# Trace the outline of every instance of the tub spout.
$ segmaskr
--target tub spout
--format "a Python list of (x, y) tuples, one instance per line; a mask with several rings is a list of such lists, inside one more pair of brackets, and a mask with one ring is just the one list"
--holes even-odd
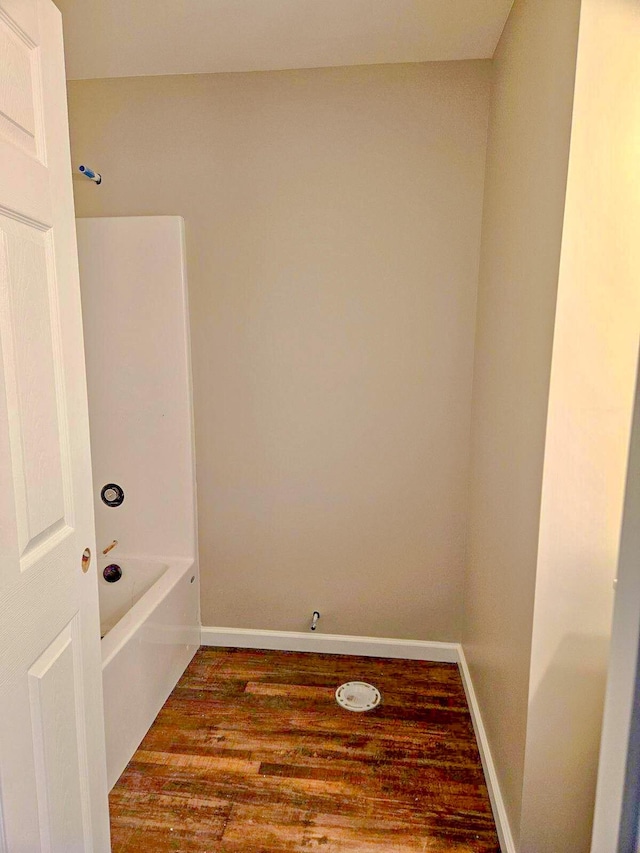
[(102, 551), (103, 555), (107, 554), (111, 551), (118, 545), (118, 540), (114, 540)]

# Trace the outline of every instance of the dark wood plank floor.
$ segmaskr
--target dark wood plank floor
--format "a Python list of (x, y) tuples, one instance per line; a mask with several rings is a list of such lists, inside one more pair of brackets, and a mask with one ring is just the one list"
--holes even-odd
[[(184, 853), (286, 853), (318, 850), (331, 853), (494, 853), (499, 847), (461, 679), (456, 665), (299, 653), (201, 648), (168, 700), (110, 796), (113, 853), (180, 851)], [(343, 710), (334, 702), (335, 687), (348, 680), (371, 681), (382, 691), (383, 704), (364, 715)]]

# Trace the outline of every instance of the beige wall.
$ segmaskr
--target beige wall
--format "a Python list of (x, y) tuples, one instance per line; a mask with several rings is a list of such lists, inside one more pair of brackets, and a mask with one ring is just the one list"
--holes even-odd
[(105, 175), (102, 187), (75, 180), (78, 216), (181, 214), (186, 222), (193, 347), (203, 624), (305, 630), (314, 607), (322, 612), (321, 628), (327, 632), (449, 640), (460, 639), (474, 329), (488, 104), (489, 63), (479, 61), (246, 74), (121, 79), (70, 83), (70, 116), (74, 165), (85, 161)]
[(534, 618), (521, 841), (521, 853), (588, 852), (591, 848), (591, 829), (613, 601), (612, 583), (616, 573), (634, 395), (640, 324), (640, 102), (640, 6), (636, 0), (582, 0), (574, 108), (552, 364), (544, 470)]
[(531, 638), (547, 404), (568, 158), (579, 11), (579, 0), (516, 0), (494, 57), (478, 303), (474, 381), (468, 567), (465, 600), (466, 620), (463, 640), (514, 837), (518, 839), (523, 777)]

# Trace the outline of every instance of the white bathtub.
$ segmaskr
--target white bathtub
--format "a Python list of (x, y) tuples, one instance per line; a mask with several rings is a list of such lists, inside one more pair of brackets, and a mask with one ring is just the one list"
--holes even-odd
[[(199, 645), (198, 584), (193, 560), (184, 558), (148, 558), (121, 555), (114, 551), (99, 561), (99, 588), (102, 634), (102, 661), (108, 781), (110, 790), (126, 766)], [(110, 585), (103, 579), (102, 571), (110, 562), (119, 565), (124, 573), (119, 581)]]

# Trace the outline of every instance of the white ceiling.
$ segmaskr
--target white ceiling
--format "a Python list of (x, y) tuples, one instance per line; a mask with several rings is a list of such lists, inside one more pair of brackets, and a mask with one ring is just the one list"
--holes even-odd
[(479, 58), (492, 57), (513, 0), (55, 0), (63, 13), (67, 61), (67, 76), (72, 79), (129, 76), (264, 70)]

